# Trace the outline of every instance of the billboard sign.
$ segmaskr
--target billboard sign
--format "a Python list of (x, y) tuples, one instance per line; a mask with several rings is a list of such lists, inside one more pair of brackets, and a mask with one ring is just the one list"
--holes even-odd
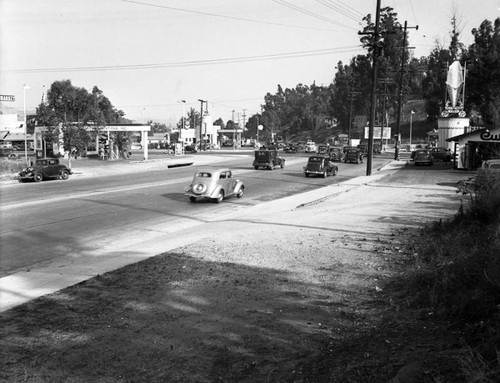
[[(373, 138), (376, 139), (381, 139), (382, 129), (382, 127), (378, 126), (380, 127), (374, 127), (374, 133)], [(384, 127), (383, 132), (383, 138), (386, 139), (391, 139), (391, 128), (389, 127)], [(369, 138), (369, 127), (365, 127), (364, 136), (365, 140)]]

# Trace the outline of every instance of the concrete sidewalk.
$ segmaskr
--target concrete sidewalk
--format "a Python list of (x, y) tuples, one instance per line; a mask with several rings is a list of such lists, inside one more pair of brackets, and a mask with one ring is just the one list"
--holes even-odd
[[(204, 226), (202, 230), (184, 230), (177, 232), (163, 234), (153, 240), (142, 237), (124, 251), (118, 251), (113, 254), (102, 257), (81, 258), (68, 260), (62, 259), (36, 266), (29, 270), (17, 273), (0, 279), (0, 311), (4, 311), (40, 296), (54, 292), (98, 275), (124, 266), (195, 242), (207, 237), (214, 238), (227, 230), (227, 221), (235, 221), (238, 225), (232, 225), (234, 231), (242, 234), (239, 236), (251, 246), (252, 239), (247, 234), (252, 231), (257, 232), (261, 241), (268, 241), (271, 245), (274, 238), (266, 236), (265, 224), (284, 230), (288, 227), (313, 232), (326, 229), (331, 233), (336, 231), (344, 233), (350, 232), (376, 236), (401, 227), (418, 226), (426, 222), (453, 215), (460, 205), (459, 199), (455, 197), (455, 187), (445, 185), (395, 185), (383, 181), (406, 165), (406, 161), (390, 161), (388, 164), (370, 176), (364, 176), (297, 195), (263, 203), (246, 209), (243, 217), (241, 212), (228, 214), (214, 222), (207, 224), (200, 224), (196, 227)], [(87, 176), (91, 171), (85, 170)]]

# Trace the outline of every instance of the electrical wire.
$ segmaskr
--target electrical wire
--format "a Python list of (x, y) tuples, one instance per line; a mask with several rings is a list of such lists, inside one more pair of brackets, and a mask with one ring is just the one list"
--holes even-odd
[(360, 21), (360, 17), (351, 11), (337, 4), (332, 3), (331, 1), (323, 0), (316, 0), (316, 1), (325, 6), (333, 10), (350, 19), (359, 23)]
[(120, 0), (123, 2), (152, 7), (172, 10), (176, 11), (196, 14), (201, 15), (233, 20), (240, 21), (250, 22), (269, 25), (281, 26), (293, 28), (327, 31), (334, 32), (338, 32), (338, 31), (330, 29), (314, 27), (303, 26), (292, 24), (279, 23), (261, 20), (238, 17), (218, 14), (200, 11), (192, 10), (162, 5), (153, 4), (135, 0)]
[(284, 0), (271, 0), (276, 3), (295, 10), (299, 12), (318, 19), (338, 26), (347, 28), (352, 29), (356, 29), (354, 28), (327, 18), (310, 11), (307, 10), (298, 6), (292, 4)]
[(41, 73), (64, 72), (78, 72), (101, 71), (130, 70), (158, 69), (207, 65), (235, 63), (241, 63), (259, 61), (264, 61), (280, 59), (286, 59), (325, 55), (340, 53), (345, 53), (354, 52), (362, 49), (361, 45), (328, 49), (321, 49), (308, 51), (290, 52), (286, 53), (256, 56), (251, 56), (232, 58), (225, 58), (205, 60), (189, 61), (167, 63), (149, 64), (135, 64), (116, 66), (96, 66), (74, 67), (44, 68), (19, 69), (5, 70), (2, 73)]

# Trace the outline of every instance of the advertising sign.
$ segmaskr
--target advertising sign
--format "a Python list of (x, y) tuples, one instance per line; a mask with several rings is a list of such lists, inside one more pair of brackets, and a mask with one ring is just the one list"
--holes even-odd
[[(374, 127), (374, 139), (381, 139), (382, 129), (382, 127)], [(384, 127), (383, 132), (383, 138), (386, 139), (391, 139), (391, 128), (389, 127)], [(369, 127), (365, 127), (364, 136), (365, 140), (369, 138)]]

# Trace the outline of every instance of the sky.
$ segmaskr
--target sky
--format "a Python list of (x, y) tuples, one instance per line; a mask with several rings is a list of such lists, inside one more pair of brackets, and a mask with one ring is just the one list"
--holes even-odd
[[(200, 100), (208, 101), (208, 109), (213, 119), (243, 121), (259, 111), (267, 93), (276, 94), (279, 84), (284, 88), (295, 88), (298, 84), (327, 86), (332, 82), (339, 62), (348, 63), (355, 55), (367, 53), (360, 46), (358, 31), (362, 29), (364, 16), (376, 13), (377, 0), (0, 0), (0, 95), (15, 95), (15, 102), (3, 101), (2, 106), (22, 109), (25, 101), (27, 111), (34, 110), (53, 81), (70, 79), (74, 86), (91, 90), (96, 85), (116, 108), (125, 111), (125, 117), (139, 123), (151, 120), (174, 125), (189, 108), (200, 110)], [(381, 7), (393, 7), (401, 24), (408, 23), (409, 43), (416, 57), (427, 56), (438, 43), (445, 47), (449, 46), (452, 14), (456, 15), (461, 32), (460, 40), (468, 46), (474, 41), (470, 31), (486, 19), (492, 21), (500, 16), (500, 0), (381, 0)]]

